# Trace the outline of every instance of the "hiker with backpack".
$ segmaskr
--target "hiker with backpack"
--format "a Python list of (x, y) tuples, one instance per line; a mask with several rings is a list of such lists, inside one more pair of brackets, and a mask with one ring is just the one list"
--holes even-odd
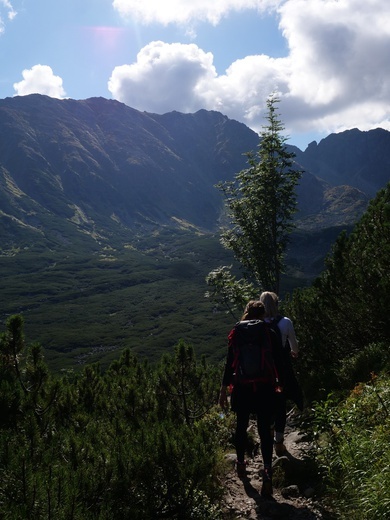
[(276, 409), (274, 429), (274, 440), (275, 454), (279, 457), (284, 455), (287, 450), (284, 441), (284, 436), (287, 414), (286, 415), (287, 399), (292, 399), (301, 411), (303, 408), (303, 397), (301, 389), (297, 381), (292, 363), (292, 358), (298, 358), (298, 345), (292, 321), (288, 318), (280, 314), (278, 306), (279, 302), (278, 297), (275, 293), (266, 291), (260, 295), (260, 301), (264, 304), (265, 310), (265, 321), (276, 331), (282, 347), (285, 379), (285, 383), (284, 392), (276, 395)]
[(261, 450), (264, 466), (263, 475), (262, 496), (272, 496), (272, 464), (273, 442), (271, 430), (274, 419), (275, 399), (276, 393), (282, 391), (283, 379), (283, 364), (281, 348), (275, 333), (263, 320), (265, 310), (263, 302), (252, 300), (247, 305), (241, 319), (230, 332), (228, 338), (228, 350), (219, 399), (220, 406), (225, 409), (228, 405), (227, 394), (227, 389), (231, 388), (231, 408), (236, 414), (235, 444), (237, 457), (236, 466), (238, 477), (246, 477), (246, 468), (245, 453), (247, 442), (247, 431), (251, 413), (256, 415), (258, 431), (261, 443)]

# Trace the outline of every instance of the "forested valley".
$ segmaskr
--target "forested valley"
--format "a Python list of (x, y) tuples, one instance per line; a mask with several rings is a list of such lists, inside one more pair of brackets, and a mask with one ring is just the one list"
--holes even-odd
[[(54, 374), (47, 368), (40, 344), (24, 342), (22, 315), (12, 315), (8, 320), (0, 339), (0, 461), (2, 478), (0, 484), (0, 514), (3, 519), (154, 519), (158, 518), (195, 519), (220, 519), (224, 492), (220, 477), (226, 469), (224, 455), (232, 446), (232, 416), (221, 416), (217, 404), (222, 365), (197, 358), (185, 336), (155, 363), (150, 363), (127, 349), (105, 369), (98, 364), (87, 365), (78, 374), (70, 369)], [(301, 426), (314, 444), (312, 455), (319, 477), (316, 495), (333, 506), (334, 518), (381, 519), (390, 517), (390, 453), (388, 449), (390, 439), (389, 320), (390, 268), (390, 184), (380, 191), (352, 232), (339, 237), (327, 259), (326, 268), (310, 287), (295, 290), (283, 303), (283, 312), (293, 319), (302, 352), (295, 364), (307, 405), (301, 417)]]

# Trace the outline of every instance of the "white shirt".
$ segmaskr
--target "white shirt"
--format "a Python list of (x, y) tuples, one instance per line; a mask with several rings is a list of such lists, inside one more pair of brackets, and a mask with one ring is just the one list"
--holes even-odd
[[(286, 340), (288, 340), (290, 345), (291, 351), (296, 354), (298, 354), (298, 343), (296, 337), (295, 332), (292, 321), (286, 317), (282, 317), (278, 323), (278, 326), (281, 332), (282, 339), (282, 343), (283, 347), (286, 343)], [(273, 319), (266, 318), (265, 321), (273, 321)]]

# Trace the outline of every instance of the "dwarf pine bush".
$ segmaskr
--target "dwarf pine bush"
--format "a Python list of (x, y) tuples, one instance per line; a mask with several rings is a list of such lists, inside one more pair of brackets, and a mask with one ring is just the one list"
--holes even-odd
[[(166, 357), (159, 367), (152, 367), (127, 351), (104, 372), (99, 365), (87, 365), (80, 375), (54, 379), (44, 365), (40, 349), (36, 346), (29, 348), (24, 344), (23, 320), (16, 315), (8, 320), (6, 332), (0, 335), (0, 427), (0, 515), (5, 520), (43, 518), (61, 520), (98, 520), (121, 519), (145, 520), (159, 518), (206, 520), (218, 520), (221, 491), (217, 474), (221, 458), (220, 435), (210, 433), (208, 421), (218, 390), (219, 381), (215, 376), (215, 369), (203, 360), (198, 364), (191, 348), (181, 343), (175, 356)], [(169, 378), (161, 377), (169, 372)]]

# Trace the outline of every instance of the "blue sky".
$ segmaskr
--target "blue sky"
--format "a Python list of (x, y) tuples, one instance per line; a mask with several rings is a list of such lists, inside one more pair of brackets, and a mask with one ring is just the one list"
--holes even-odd
[(136, 109), (159, 113), (172, 111), (194, 112), (202, 108), (218, 111), (259, 131), (262, 127), (267, 96), (276, 91), (280, 99), (279, 110), (289, 142), (303, 149), (313, 140), (319, 140), (330, 133), (356, 127), (365, 130), (378, 127), (390, 129), (390, 2), (377, 0), (234, 0), (0, 0), (0, 98), (37, 92), (59, 98), (84, 99), (97, 96), (118, 100)]

